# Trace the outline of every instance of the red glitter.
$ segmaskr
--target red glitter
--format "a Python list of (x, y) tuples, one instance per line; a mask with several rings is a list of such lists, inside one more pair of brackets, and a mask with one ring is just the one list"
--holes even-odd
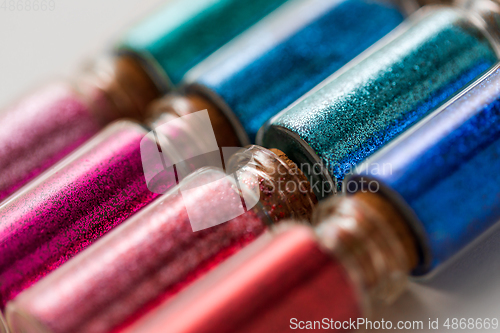
[(270, 333), (290, 331), (290, 319), (317, 321), (327, 318), (337, 321), (347, 321), (361, 317), (361, 309), (353, 283), (342, 264), (335, 258), (325, 252), (318, 244), (312, 229), (301, 226), (296, 226), (286, 231), (276, 234), (266, 234), (198, 282), (178, 295), (175, 300), (166, 303), (152, 315), (144, 318), (129, 328), (126, 332), (134, 332), (163, 333), (167, 327), (169, 332), (184, 333), (228, 333), (232, 332), (247, 333)]

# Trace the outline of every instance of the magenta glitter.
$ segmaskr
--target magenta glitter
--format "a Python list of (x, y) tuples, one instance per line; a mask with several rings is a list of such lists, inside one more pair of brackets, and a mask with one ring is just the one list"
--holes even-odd
[(140, 142), (148, 131), (138, 124), (127, 121), (120, 121), (110, 126), (55, 167), (31, 183), (0, 207), (0, 289), (0, 309), (9, 300), (63, 263), (114, 227), (159, 196), (147, 190), (143, 172), (140, 148)]
[[(164, 301), (250, 242), (263, 232), (270, 221), (258, 205), (254, 210), (247, 211), (225, 223), (193, 233), (189, 218), (201, 212), (208, 221), (219, 220), (220, 215), (242, 207), (242, 199), (232, 177), (227, 178), (222, 170), (206, 169), (189, 176), (189, 186), (195, 190), (187, 197), (176, 188), (117, 228), (36, 285), (23, 293), (14, 301), (52, 333), (107, 332), (120, 330), (160, 302)], [(196, 187), (210, 183), (214, 184), (207, 187)]]
[(91, 111), (81, 96), (69, 85), (62, 83), (55, 83), (36, 92), (9, 108), (0, 112), (0, 201), (64, 157), (99, 131), (103, 126)]

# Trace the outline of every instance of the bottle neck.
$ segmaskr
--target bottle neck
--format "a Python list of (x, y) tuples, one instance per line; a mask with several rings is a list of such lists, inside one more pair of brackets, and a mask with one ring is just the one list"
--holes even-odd
[(147, 107), (154, 100), (161, 97), (161, 93), (154, 83), (148, 75), (139, 61), (131, 56), (123, 55), (118, 56), (109, 56), (101, 58), (87, 67), (83, 74), (83, 78), (78, 83), (80, 89), (89, 99), (92, 109), (100, 116), (114, 119), (119, 118), (131, 118), (140, 121), (145, 119)]
[(205, 98), (196, 94), (189, 94), (185, 95), (175, 94), (168, 94), (167, 96), (152, 103), (147, 111), (147, 117), (146, 121), (147, 125), (154, 129), (171, 120), (203, 110), (207, 110), (214, 133), (219, 147), (240, 147), (241, 145), (238, 134), (231, 124), (217, 106)]
[(353, 279), (361, 289), (361, 294), (369, 297), (368, 301), (374, 300), (393, 301), (404, 290), (409, 272), (417, 266), (418, 254), (416, 242), (404, 219), (393, 205), (380, 195), (372, 193), (358, 193), (354, 195), (328, 200), (319, 206), (313, 218), (313, 224), (317, 225), (316, 230), (320, 242), (330, 253), (343, 262)]
[(260, 203), (267, 214), (273, 222), (278, 222), (284, 219), (293, 218), (297, 220), (310, 221), (312, 216), (312, 212), (317, 200), (313, 192), (307, 179), (300, 169), (283, 153), (276, 149), (268, 149), (258, 146), (252, 146), (249, 148), (235, 154), (230, 159), (226, 168), (226, 173), (236, 173), (238, 177), (239, 182), (254, 193), (259, 193), (260, 199)]
[[(250, 191), (258, 195), (260, 204), (274, 223), (286, 218), (293, 218), (310, 221), (313, 209), (317, 200), (306, 177), (298, 167), (282, 151), (256, 146), (252, 146), (236, 153), (229, 159), (226, 168), (226, 173), (231, 174), (235, 173), (244, 191)], [(194, 94), (181, 95), (177, 94), (170, 94), (151, 105), (148, 112), (149, 118), (146, 123), (152, 128), (157, 128), (171, 120), (191, 114), (196, 111), (207, 110), (217, 143), (219, 147), (241, 147), (241, 140), (230, 122), (216, 105), (200, 95)], [(197, 142), (194, 137), (196, 133), (192, 133), (192, 142)]]

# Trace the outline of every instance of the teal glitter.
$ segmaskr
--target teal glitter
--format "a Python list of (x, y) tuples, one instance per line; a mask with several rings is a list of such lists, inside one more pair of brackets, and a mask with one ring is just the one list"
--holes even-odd
[(174, 84), (179, 83), (186, 72), (213, 52), (285, 2), (285, 0), (177, 0), (170, 3), (132, 29), (125, 35), (117, 46), (119, 52), (131, 52), (139, 56), (152, 71), (157, 80), (164, 81), (168, 80)]
[[(393, 143), (375, 154), (358, 169), (352, 180), (364, 180), (365, 184), (375, 180), (384, 195), (397, 205), (413, 229), (421, 249), (421, 261), (412, 274), (422, 275), (437, 267), (471, 243), (500, 220), (500, 125), (500, 68), (496, 68), (453, 102), (437, 110), (416, 129), (403, 134)], [(383, 165), (392, 166), (389, 168), (376, 167)]]
[[(252, 142), (258, 131), (266, 121), (288, 106), (395, 28), (403, 21), (404, 17), (397, 7), (366, 0), (306, 0), (287, 5), (285, 10), (276, 12), (272, 18), (272, 24), (260, 24), (254, 29), (242, 35), (240, 39), (217, 54), (208, 70), (200, 66), (200, 75), (194, 77), (195, 86), (187, 89), (200, 90), (211, 98), (215, 94), (226, 103), (232, 114), (237, 117)], [(297, 23), (304, 19), (293, 19), (298, 16), (309, 17), (305, 22)], [(273, 36), (267, 38), (261, 36)]]
[[(258, 139), (264, 146), (279, 148), (296, 162), (311, 164), (319, 157), (323, 165), (338, 182), (337, 190), (341, 190), (342, 180), (356, 165), (406, 129), (424, 117), (489, 68), (498, 60), (491, 44), (479, 28), (475, 26), (464, 12), (453, 8), (441, 8), (425, 12), (412, 23), (404, 28), (387, 43), (357, 63), (291, 108), (283, 111), (275, 117), (262, 129)], [(315, 183), (319, 180), (301, 166)], [(322, 197), (331, 193), (316, 193)]]

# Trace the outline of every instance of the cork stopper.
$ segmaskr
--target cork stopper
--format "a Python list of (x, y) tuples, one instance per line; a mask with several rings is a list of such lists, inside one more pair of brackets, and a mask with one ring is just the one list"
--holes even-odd
[(358, 193), (352, 196), (334, 198), (321, 204), (313, 217), (313, 224), (317, 225), (316, 232), (322, 244), (337, 258), (341, 260), (364, 291), (373, 300), (393, 301), (405, 289), (408, 273), (418, 265), (418, 253), (416, 241), (403, 217), (391, 203), (379, 194), (368, 193)]
[(409, 265), (412, 271), (418, 264), (419, 259), (416, 240), (403, 216), (393, 204), (387, 199), (381, 195), (367, 192), (359, 192), (354, 195), (354, 199), (358, 200), (377, 212), (379, 215), (384, 216), (383, 220), (401, 242), (404, 249), (404, 252), (408, 259)]
[(92, 107), (97, 112), (110, 114), (110, 117), (131, 118), (140, 121), (145, 119), (147, 107), (154, 100), (160, 97), (161, 93), (144, 69), (138, 60), (128, 55), (120, 55), (101, 58), (87, 69), (79, 85), (80, 89), (88, 96)]
[(151, 128), (155, 128), (172, 119), (184, 116), (202, 110), (207, 110), (214, 132), (219, 147), (240, 147), (241, 145), (239, 137), (234, 128), (217, 106), (207, 99), (199, 95), (195, 94), (179, 95), (181, 94), (168, 94), (167, 96), (152, 103), (148, 109), (146, 122)]
[[(269, 150), (259, 146), (252, 146), (242, 152), (235, 154), (230, 160), (227, 167), (228, 172), (238, 171), (240, 181), (247, 181), (245, 186), (252, 187), (257, 187), (260, 194), (260, 203), (273, 222), (278, 222), (284, 219), (292, 218), (298, 220), (310, 221), (312, 216), (313, 209), (317, 202), (316, 198), (305, 175), (284, 153), (276, 149)], [(258, 179), (254, 183), (250, 179)]]

